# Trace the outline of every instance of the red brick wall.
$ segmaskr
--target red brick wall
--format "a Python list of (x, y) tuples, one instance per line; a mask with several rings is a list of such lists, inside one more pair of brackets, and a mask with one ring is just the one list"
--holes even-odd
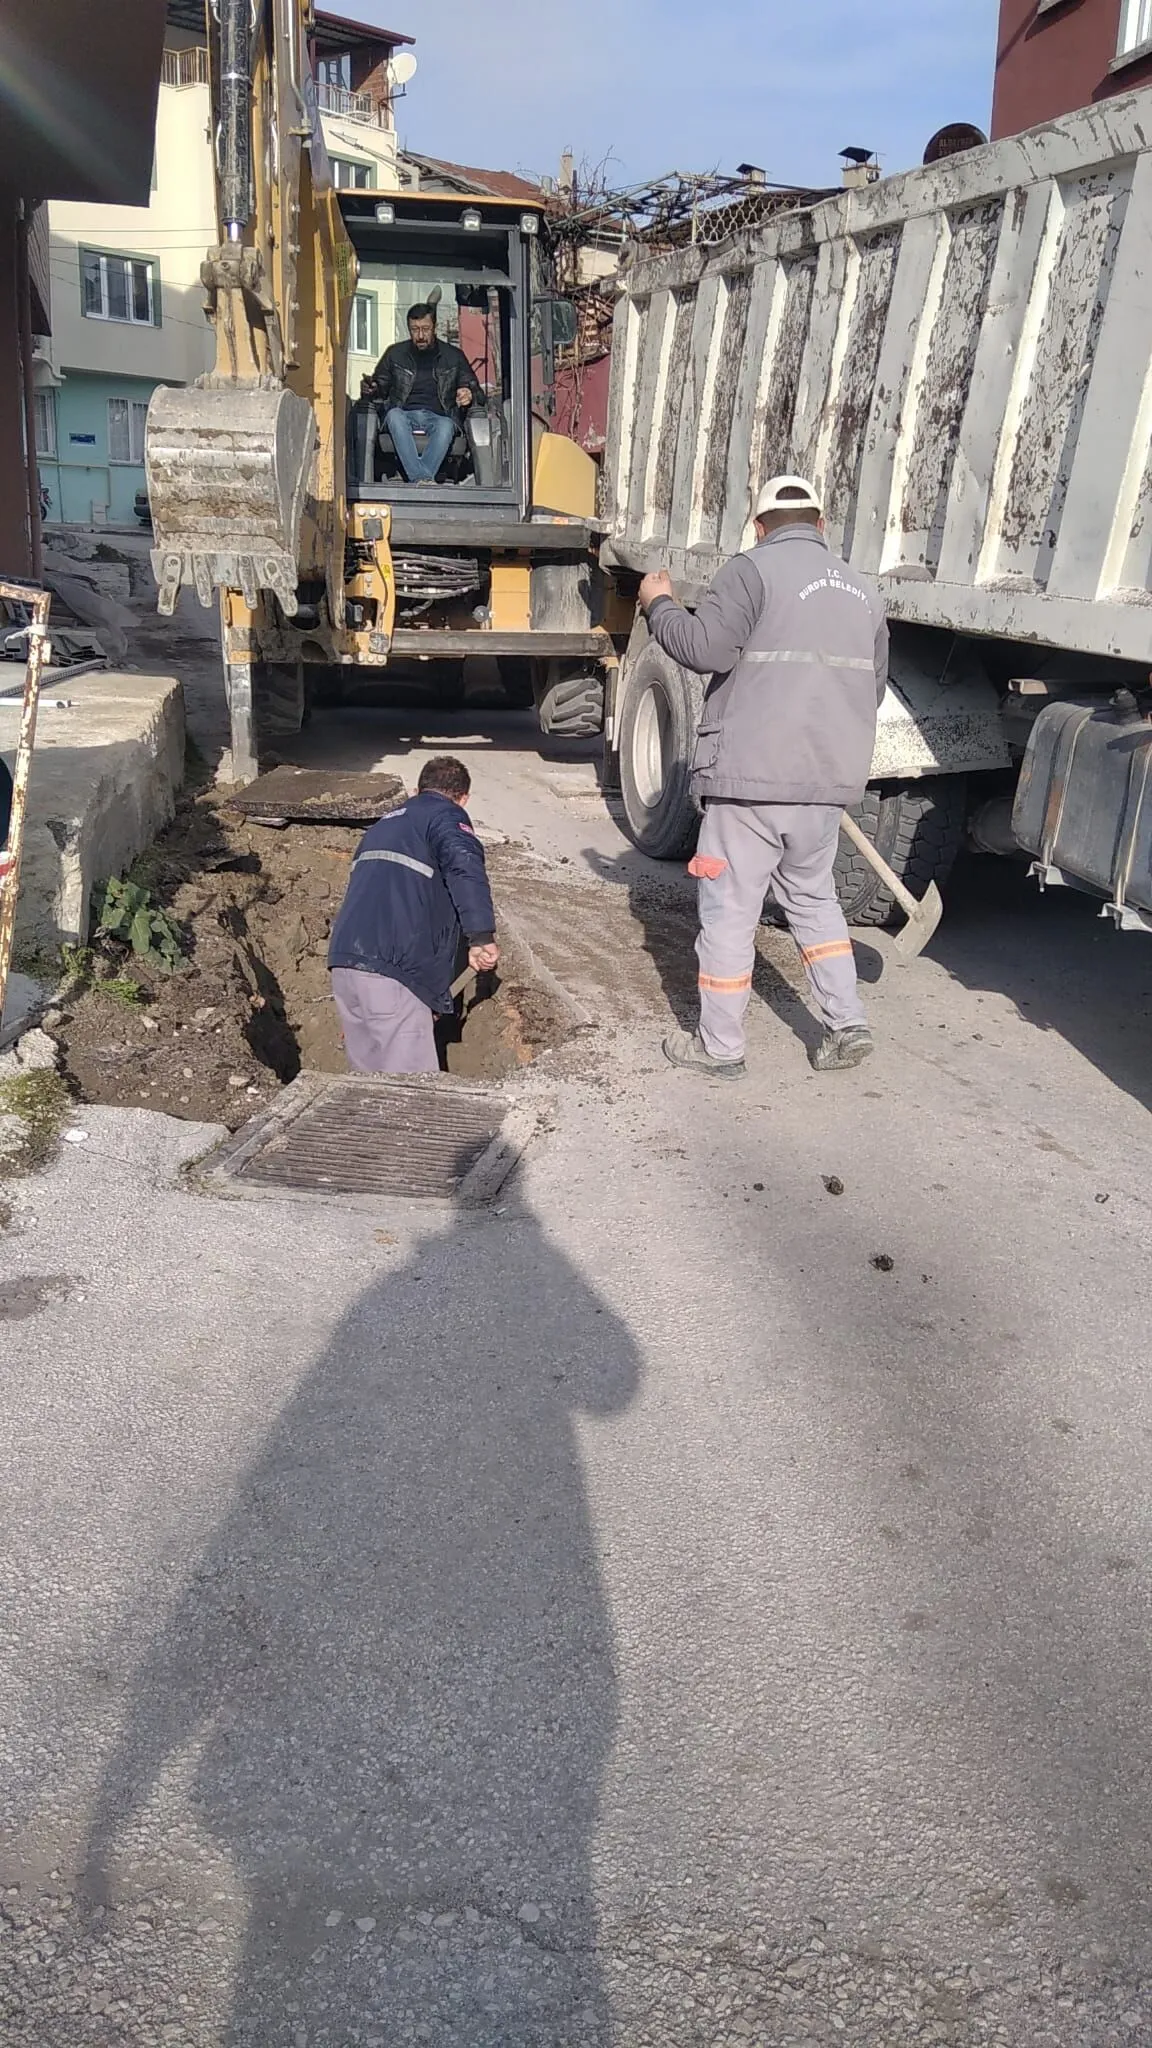
[(996, 80), (991, 134), (994, 139), (1032, 127), (1113, 94), (1129, 91), (1152, 82), (1152, 56), (1113, 72), (1109, 68), (1117, 53), (1122, 0), (1063, 0), (1063, 4), (1039, 13), (1037, 0), (1002, 0), (996, 66)]

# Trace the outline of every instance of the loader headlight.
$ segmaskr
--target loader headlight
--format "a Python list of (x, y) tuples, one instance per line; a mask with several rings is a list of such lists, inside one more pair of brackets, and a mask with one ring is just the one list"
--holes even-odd
[(526, 212), (520, 216), (520, 228), (523, 235), (528, 236), (536, 236), (539, 232), (539, 215)]
[(461, 215), (461, 226), (468, 231), (480, 231), (482, 224), (482, 217), (480, 211), (475, 208), (466, 208)]
[(393, 225), (396, 217), (394, 204), (386, 200), (377, 204), (375, 208), (375, 218), (378, 223), (384, 225)]

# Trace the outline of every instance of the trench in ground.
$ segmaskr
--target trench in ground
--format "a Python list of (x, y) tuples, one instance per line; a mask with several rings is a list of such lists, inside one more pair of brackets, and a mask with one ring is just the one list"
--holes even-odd
[[(83, 978), (69, 985), (49, 1019), (69, 1084), (82, 1102), (152, 1108), (175, 1116), (237, 1127), (301, 1072), (347, 1072), (326, 966), (328, 938), (363, 827), (308, 823), (274, 829), (249, 822), (228, 807), (227, 793), (215, 789), (184, 794), (173, 824), (136, 864), (131, 876), (179, 926), (186, 958), (173, 975), (152, 968), (123, 946), (97, 942)], [(442, 1063), (454, 1075), (494, 1081), (515, 1072), (563, 1037), (566, 1026), (549, 994), (513, 965), (492, 978), (463, 1016), (442, 1031)]]

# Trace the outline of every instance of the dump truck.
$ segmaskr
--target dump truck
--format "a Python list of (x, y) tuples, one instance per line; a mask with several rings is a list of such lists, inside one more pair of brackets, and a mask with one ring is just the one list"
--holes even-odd
[[(694, 246), (632, 262), (616, 309), (600, 565), (613, 580), (666, 566), (690, 606), (726, 558), (751, 542), (754, 492), (773, 473), (807, 474), (822, 489), (831, 546), (878, 582), (891, 619), (891, 681), (880, 713), (871, 785), (857, 818), (889, 863), (912, 888), (943, 878), (966, 839), (989, 852), (1031, 855), (1039, 880), (1093, 891), (1122, 928), (1152, 930), (1152, 385), (1152, 92), (1113, 99), (1034, 131), (780, 215), (718, 248)], [(657, 857), (686, 854), (698, 828), (688, 778), (704, 683), (667, 659), (636, 618), (609, 696), (607, 751), (633, 841)], [(870, 867), (845, 844), (838, 877), (846, 912), (857, 922), (884, 921), (891, 903)]]
[[(545, 204), (426, 190), (337, 192), (325, 148), (310, 57), (311, 0), (214, 0), (208, 19), (216, 158), (217, 240), (200, 269), (215, 340), (214, 367), (191, 387), (157, 389), (147, 416), (145, 457), (160, 610), (171, 613), (184, 586), (220, 608), (235, 780), (252, 780), (268, 748), (299, 728), (310, 703), (336, 702), (377, 678), (415, 665), (448, 701), (460, 693), (462, 662), (474, 655), (493, 659), (513, 700), (536, 703), (545, 729), (577, 735), (602, 728), (606, 675), (615, 658), (596, 561), (596, 467), (584, 450), (550, 429), (556, 348), (575, 333), (574, 309), (552, 289)], [(388, 432), (386, 414), (370, 393), (349, 389), (348, 324), (358, 281), (371, 283), (380, 317), (379, 350), (405, 338), (413, 305), (435, 305), (441, 335), (468, 356), (481, 399), (455, 418), (451, 448), (431, 485), (408, 482)]]

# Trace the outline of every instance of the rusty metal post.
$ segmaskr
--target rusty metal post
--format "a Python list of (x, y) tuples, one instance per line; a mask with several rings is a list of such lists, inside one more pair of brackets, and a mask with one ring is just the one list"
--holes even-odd
[(12, 953), (27, 800), (42, 670), (48, 654), (47, 622), (51, 601), (50, 593), (22, 585), (0, 582), (0, 597), (31, 605), (33, 617), (29, 628), (22, 713), (13, 781), (13, 791), (7, 850), (0, 858), (0, 1018), (2, 1022)]

